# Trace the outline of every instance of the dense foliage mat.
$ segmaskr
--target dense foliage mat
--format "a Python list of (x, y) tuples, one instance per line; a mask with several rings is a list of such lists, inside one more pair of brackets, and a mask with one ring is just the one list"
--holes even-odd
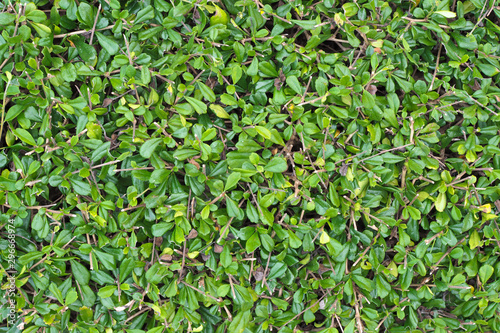
[(0, 93), (2, 128), (0, 160), (1, 250), (0, 332), (277, 332), (500, 332), (500, 234), (497, 215), (500, 208), (500, 115), (500, 8), (497, 0), (448, 0), (268, 1), (95, 0), (17, 1), (3, 0), (0, 5)]

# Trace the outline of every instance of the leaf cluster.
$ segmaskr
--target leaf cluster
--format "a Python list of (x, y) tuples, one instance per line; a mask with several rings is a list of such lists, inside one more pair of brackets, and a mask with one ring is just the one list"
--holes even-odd
[[(371, 0), (219, 1), (143, 0), (55, 1), (37, 0), (0, 2), (0, 85), (1, 119), (0, 183), (1, 323), (9, 318), (6, 293), (12, 255), (7, 238), (10, 218), (15, 220), (16, 328), (25, 332), (277, 332), (500, 332), (500, 231), (497, 220), (500, 207), (500, 61), (500, 11), (497, 0), (439, 0), (391, 1)], [(1, 324), (0, 331), (7, 332), (12, 324)]]

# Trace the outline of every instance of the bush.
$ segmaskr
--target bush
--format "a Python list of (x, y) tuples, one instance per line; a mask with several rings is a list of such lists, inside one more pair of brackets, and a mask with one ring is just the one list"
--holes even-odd
[(0, 180), (2, 275), (1, 332), (266, 332), (500, 332), (500, 232), (497, 214), (500, 208), (499, 61), (500, 9), (496, 0), (336, 1), (187, 1), (173, 0), (117, 1), (4, 1), (0, 6), (0, 99), (2, 103), (1, 176)]

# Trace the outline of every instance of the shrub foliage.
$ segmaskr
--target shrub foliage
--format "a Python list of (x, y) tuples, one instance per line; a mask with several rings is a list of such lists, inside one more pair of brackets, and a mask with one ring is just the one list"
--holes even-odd
[[(0, 175), (2, 291), (0, 331), (49, 332), (311, 332), (500, 332), (500, 232), (496, 215), (500, 209), (499, 60), (500, 8), (497, 0), (407, 0), (235, 1), (179, 0), (3, 1), (0, 5), (0, 94), (2, 126)], [(9, 322), (8, 299), (14, 302), (15, 321)], [(7, 228), (15, 233), (15, 251), (11, 251)], [(15, 288), (9, 297), (9, 280), (14, 275)]]

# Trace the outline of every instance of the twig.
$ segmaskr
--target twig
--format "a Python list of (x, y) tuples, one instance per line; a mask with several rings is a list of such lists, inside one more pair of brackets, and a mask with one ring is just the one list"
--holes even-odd
[[(56, 214), (62, 214), (66, 216), (74, 217), (76, 216), (75, 214), (65, 213), (62, 211), (49, 209), (46, 207), (53, 207), (55, 204), (51, 205), (45, 206), (28, 206), (24, 207), (27, 209), (34, 210), (39, 210), (43, 208), (47, 211), (45, 212)], [(13, 208), (8, 204), (2, 204), (2, 206), (8, 207), (9, 208)]]
[(436, 60), (435, 68), (431, 83), (428, 91), (430, 91), (433, 89), (433, 85), (435, 81), (436, 76), (438, 71), (440, 56), (441, 51), (442, 47), (442, 45), (444, 44), (440, 43), (438, 51), (438, 54)]
[[(32, 304), (29, 300), (24, 294), (20, 288), (16, 286), (16, 288), (18, 291), (23, 297), (26, 300), (27, 304), (28, 302), (31, 306)], [(10, 279), (11, 278), (7, 271), (0, 263), (0, 266), (1, 270), (5, 273), (8, 279)], [(15, 286), (15, 283), (14, 284)]]
[(442, 260), (444, 260), (449, 253), (451, 253), (452, 250), (465, 241), (467, 237), (465, 237), (458, 242), (452, 247), (448, 249), (446, 253), (438, 260), (434, 266), (434, 267), (431, 272), (431, 274), (435, 272), (438, 268), (438, 266)]
[[(422, 23), (429, 22), (428, 19), (416, 19), (405, 16), (401, 18), (404, 19), (410, 22), (411, 23)], [(446, 29), (450, 28), (450, 26), (446, 25), (438, 24), (439, 27)]]
[(131, 168), (119, 169), (115, 169), (112, 171), (117, 172), (125, 171), (142, 170), (152, 170), (156, 168), (152, 167), (142, 167), (140, 168)]
[[(496, 116), (497, 115), (499, 114), (495, 112), (481, 103), (479, 101), (475, 99), (469, 94), (465, 91), (464, 92), (467, 96), (468, 97), (477, 104), (486, 109)], [(454, 91), (453, 93), (455, 93)]]
[(182, 262), (181, 267), (179, 272), (178, 283), (181, 282), (185, 265), (186, 251), (186, 239), (184, 239), (183, 247)]
[(151, 310), (151, 308), (149, 307), (147, 307), (142, 310), (141, 310), (135, 314), (125, 320), (124, 323), (126, 323), (134, 318), (147, 311)]
[[(16, 13), (17, 15), (18, 14), (16, 21), (16, 23), (12, 37), (15, 37), (17, 33), (20, 21), (20, 17), (24, 14), (26, 6), (26, 4), (21, 4), (19, 8), (19, 13)], [(9, 53), (8, 57), (4, 60), (0, 66), (0, 71), (3, 67), (8, 61), (14, 53), (15, 52), (12, 52), (13, 45), (9, 46)], [(2, 121), (2, 126), (3, 124), (3, 119)], [(14, 7), (14, 12), (15, 12), (15, 8)], [(7, 95), (6, 93), (5, 96)], [(1, 131), (0, 133), (1, 135)]]
[(297, 104), (297, 106), (303, 106), (301, 105), (311, 104), (317, 101), (327, 97), (331, 95), (330, 94), (328, 91), (324, 96), (321, 96), (311, 100), (302, 102), (302, 103)]
[(332, 41), (340, 43), (345, 43), (349, 44), (350, 42), (346, 40), (335, 38), (331, 37), (326, 40), (331, 41)]
[(306, 87), (304, 94), (302, 95), (301, 102), (304, 102), (305, 98), (306, 95), (310, 85), (311, 79), (312, 81), (312, 76), (310, 76), (307, 84)]
[(406, 147), (409, 146), (414, 145), (410, 143), (405, 145), (397, 147), (396, 147), (382, 151), (381, 152), (363, 159), (358, 162), (359, 163), (365, 162), (364, 161), (372, 158), (383, 154), (389, 152), (396, 150), (398, 150)]
[(305, 309), (288, 321), (283, 325), (281, 326), (279, 330), (283, 329), (284, 327), (297, 318), (305, 312), (318, 304), (322, 299), (326, 297), (327, 294), (325, 294), (313, 304), (309, 306), (309, 307)]
[(467, 34), (467, 36), (471, 36), (472, 35), (474, 31), (483, 19), (490, 13), (494, 6), (494, 4), (492, 7), (484, 16), (482, 15), (489, 1), (485, 0), (484, 0), (484, 4), (480, 14), (479, 17), (479, 18), (472, 30)]
[(272, 251), (271, 250), (268, 254), (268, 258), (265, 270), (264, 269), (263, 277), (261, 285), (263, 287), (266, 282), (266, 276), (269, 265), (270, 260)]
[(206, 293), (199, 289), (184, 281), (182, 281), (180, 282), (192, 289), (200, 293), (206, 297), (210, 298), (215, 301), (220, 302), (221, 300), (214, 297), (213, 296)]
[[(218, 240), (219, 243), (222, 239), (227, 230), (231, 224), (234, 218), (235, 217), (231, 217), (231, 218), (225, 226)], [(238, 208), (240, 208), (241, 207), (244, 201), (244, 199), (239, 203)]]
[(120, 211), (123, 212), (125, 212), (126, 211), (135, 209), (147, 206), (144, 204), (140, 204), (135, 206), (124, 208)]
[(7, 103), (7, 99), (6, 97), (8, 88), (11, 82), (11, 79), (8, 79), (4, 95), (2, 109), (1, 117), (0, 132), (0, 136), (2, 135), (3, 131), (4, 121), (5, 111)]
[[(64, 38), (69, 36), (83, 34), (91, 32), (87, 30), (77, 30), (79, 31), (75, 31), (68, 33), (56, 35), (55, 34), (54, 38)], [(99, 29), (94, 30), (96, 31), (102, 31), (111, 29), (115, 26), (113, 25), (112, 25)]]
[(354, 294), (355, 298), (355, 304), (354, 302), (355, 307), (355, 315), (359, 333), (363, 333), (364, 330), (363, 327), (360, 315), (360, 312), (358, 298), (356, 295), (357, 293)]
[[(379, 323), (375, 330), (376, 331), (380, 330), (379, 329), (387, 318), (388, 318), (389, 314), (389, 312)], [(399, 304), (396, 305), (389, 310), (391, 312), (398, 308), (400, 304), (408, 300), (408, 297), (406, 297), (400, 301)]]
[[(95, 31), (95, 29), (99, 15), (99, 13), (101, 9), (101, 5), (99, 2), (99, 5), (96, 16), (94, 22), (93, 27), (91, 31), (90, 42), (89, 40), (89, 45), (92, 46), (93, 39)], [(90, 100), (89, 101), (90, 103)]]
[(367, 247), (361, 255), (351, 267), (353, 267), (354, 268), (358, 263), (366, 254), (371, 247), (375, 244), (380, 234), (378, 233), (377, 233), (372, 243), (368, 246)]
[[(18, 237), (22, 238), (31, 243), (36, 246), (34, 247), (37, 248), (37, 244), (32, 241), (29, 239), (23, 236), (17, 234), (13, 234), (17, 237)], [(0, 234), (5, 235), (7, 236), (6, 233), (3, 232)]]

